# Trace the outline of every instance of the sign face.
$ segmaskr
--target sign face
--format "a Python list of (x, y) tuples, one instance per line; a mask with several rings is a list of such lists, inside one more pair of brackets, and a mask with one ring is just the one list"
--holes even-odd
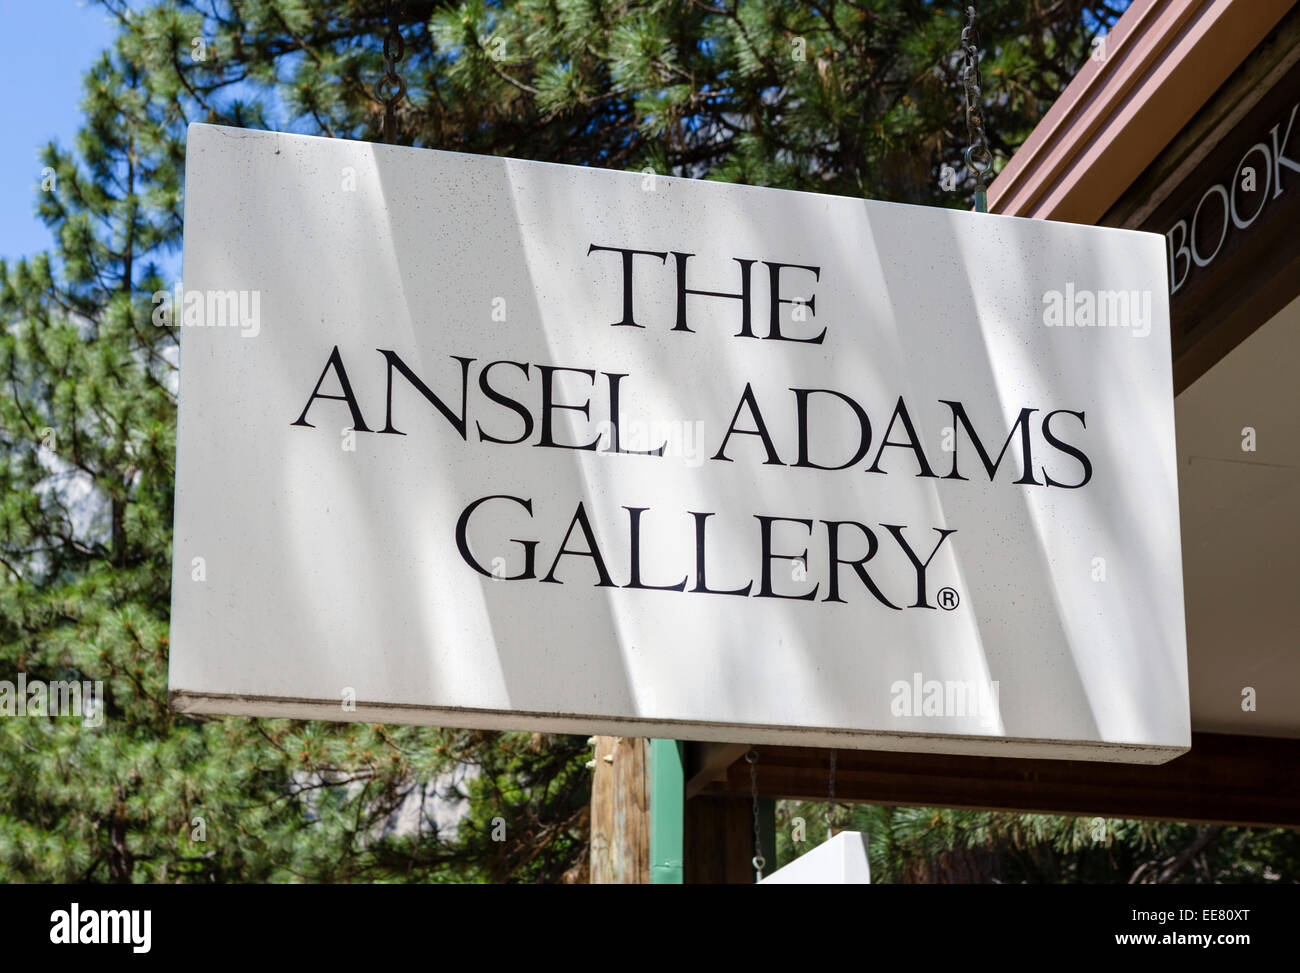
[(781, 885), (835, 884), (871, 884), (867, 837), (866, 833), (845, 831), (838, 833), (762, 879), (758, 884)]
[(486, 157), (194, 125), (188, 145), (184, 285), (155, 296), (155, 322), (182, 328), (170, 688), (179, 711), (1159, 763), (1190, 746), (1164, 242), (1159, 235)]

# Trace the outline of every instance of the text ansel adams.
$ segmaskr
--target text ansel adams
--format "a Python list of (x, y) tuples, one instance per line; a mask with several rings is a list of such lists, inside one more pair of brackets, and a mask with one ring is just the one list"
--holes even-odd
[(156, 320), (183, 328), (170, 673), (173, 704), (182, 711), (1159, 763), (1187, 749), (1190, 740), (1164, 239), (1157, 235), (628, 173), (195, 125), (189, 129), (183, 286), (156, 296)]

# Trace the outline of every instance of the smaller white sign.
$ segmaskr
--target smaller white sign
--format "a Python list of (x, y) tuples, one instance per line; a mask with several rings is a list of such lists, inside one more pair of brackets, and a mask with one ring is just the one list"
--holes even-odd
[(870, 884), (870, 872), (867, 834), (845, 831), (838, 834), (761, 880), (758, 884)]

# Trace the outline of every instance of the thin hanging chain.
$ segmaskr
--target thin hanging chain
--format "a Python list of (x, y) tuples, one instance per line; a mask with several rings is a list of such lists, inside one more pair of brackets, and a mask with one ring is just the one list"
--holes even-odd
[(759, 802), (757, 782), (757, 766), (759, 755), (756, 749), (752, 747), (746, 752), (745, 759), (750, 765), (751, 788), (754, 840), (754, 856), (752, 860), (752, 864), (755, 870), (755, 881), (760, 882), (763, 877), (763, 870), (766, 864), (765, 858), (762, 854), (759, 812)]
[(390, 144), (396, 143), (396, 106), (406, 94), (406, 84), (397, 72), (397, 65), (404, 55), (404, 39), (393, 17), (391, 0), (385, 0), (385, 19), (387, 28), (383, 43), (383, 54), (386, 64), (386, 72), (375, 85), (375, 97), (384, 104), (383, 140)]
[(975, 176), (975, 208), (977, 212), (987, 212), (986, 175), (992, 168), (993, 158), (984, 130), (983, 113), (982, 81), (979, 68), (979, 37), (976, 27), (976, 10), (974, 4), (967, 6), (967, 25), (962, 29), (961, 39), (964, 55), (964, 63), (962, 74), (965, 96), (968, 143), (964, 156), (966, 168)]
[(832, 749), (830, 753), (829, 788), (827, 810), (826, 814), (827, 836), (828, 842), (834, 835), (833, 818), (834, 808), (836, 775), (837, 751)]

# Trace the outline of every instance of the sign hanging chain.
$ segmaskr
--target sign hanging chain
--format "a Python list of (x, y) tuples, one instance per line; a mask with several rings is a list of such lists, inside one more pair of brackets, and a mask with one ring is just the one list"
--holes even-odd
[(396, 106), (406, 93), (406, 84), (397, 72), (397, 65), (404, 55), (404, 39), (393, 17), (391, 0), (385, 0), (384, 14), (386, 23), (386, 31), (383, 43), (383, 55), (386, 65), (386, 72), (375, 85), (374, 92), (376, 97), (384, 106), (383, 131), (383, 141), (393, 145), (396, 141)]
[(832, 749), (830, 753), (829, 786), (828, 801), (826, 815), (827, 837), (828, 842), (834, 835), (833, 819), (835, 794), (837, 751)]
[(979, 69), (979, 37), (976, 27), (976, 9), (973, 4), (967, 6), (967, 25), (962, 29), (961, 39), (964, 55), (962, 74), (965, 96), (968, 145), (964, 153), (965, 166), (975, 177), (974, 207), (976, 212), (987, 212), (987, 198), (985, 176), (992, 168), (993, 158), (986, 139), (983, 121), (982, 81)]
[(757, 782), (757, 765), (759, 758), (758, 751), (752, 746), (746, 753), (745, 758), (750, 766), (752, 808), (753, 818), (754, 844), (754, 856), (752, 860), (752, 864), (755, 870), (755, 883), (761, 881), (763, 877), (763, 872), (766, 862), (762, 853), (760, 823), (759, 800)]

